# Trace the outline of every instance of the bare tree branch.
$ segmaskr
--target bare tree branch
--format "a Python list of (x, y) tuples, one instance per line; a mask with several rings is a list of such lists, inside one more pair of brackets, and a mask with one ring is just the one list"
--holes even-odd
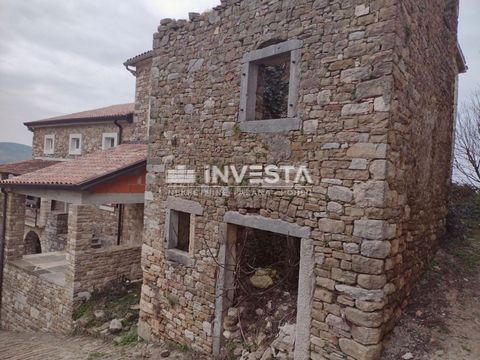
[(467, 183), (480, 191), (480, 85), (474, 92), (470, 100), (460, 108), (458, 115), (458, 122), (456, 131), (454, 167), (463, 182)]

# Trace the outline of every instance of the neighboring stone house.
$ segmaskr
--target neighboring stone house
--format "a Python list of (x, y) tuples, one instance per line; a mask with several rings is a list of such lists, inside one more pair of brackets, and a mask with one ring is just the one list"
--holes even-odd
[[(7, 177), (21, 175), (61, 161), (74, 159), (101, 150), (112, 148), (121, 143), (142, 142), (146, 141), (148, 130), (148, 95), (145, 91), (148, 85), (148, 80), (145, 74), (150, 74), (151, 52), (147, 52), (124, 62), (126, 66), (136, 67), (136, 71), (132, 72), (136, 77), (136, 92), (135, 97), (136, 103), (122, 104), (39, 120), (25, 123), (28, 129), (33, 132), (32, 151), (33, 160), (0, 166), (0, 173)], [(29, 197), (27, 200), (25, 236), (26, 242), (25, 253), (46, 252), (64, 250), (66, 242), (68, 205), (59, 201)], [(95, 231), (100, 245), (114, 244), (117, 240), (118, 234), (118, 209), (105, 205), (92, 208), (92, 218), (101, 219), (97, 224)], [(34, 246), (38, 241), (41, 246)]]
[[(172, 340), (215, 355), (228, 340), (224, 328), (227, 309), (235, 303), (239, 234), (274, 233), (278, 242), (294, 239), (299, 246), (298, 293), (294, 359), (378, 359), (382, 340), (397, 322), (414, 284), (432, 257), (445, 230), (458, 74), (466, 69), (457, 42), (458, 1), (433, 0), (251, 1), (222, 0), (220, 6), (205, 14), (190, 14), (190, 21), (163, 19), (154, 36), (150, 91), (149, 150), (142, 261), (144, 273), (139, 334), (149, 340)], [(195, 171), (202, 175), (205, 167), (214, 164), (273, 164), (282, 165), (306, 165), (314, 183), (296, 196), (273, 190), (267, 195), (234, 196), (234, 186), (226, 183), (218, 196), (205, 195), (202, 191), (182, 191), (167, 181), (166, 170)]]
[[(137, 280), (141, 278), (140, 256), (142, 240), (144, 196), (147, 146), (143, 144), (122, 144), (114, 148), (97, 152), (69, 161), (64, 161), (33, 172), (3, 180), (1, 184), (7, 191), (6, 203), (7, 207), (4, 242), (5, 258), (1, 313), (1, 323), (3, 328), (15, 330), (36, 330), (67, 333), (73, 330), (73, 308), (81, 301), (96, 292), (100, 293), (124, 279)], [(45, 232), (53, 231), (46, 240), (57, 242), (57, 248), (37, 254), (27, 254), (28, 243), (24, 241), (25, 197), (30, 196), (57, 201), (68, 204), (68, 212), (62, 218), (64, 233), (52, 236), (54, 227), (58, 232), (61, 213), (50, 212), (57, 220), (54, 224), (47, 220)], [(101, 216), (98, 206), (105, 203), (117, 205), (115, 221), (108, 223), (107, 216)], [(113, 243), (98, 242), (104, 235), (101, 231), (112, 231), (111, 227), (118, 232)], [(60, 246), (59, 239), (65, 242)]]
[[(141, 106), (137, 110), (133, 103), (112, 106), (31, 122), (25, 124), (33, 133), (33, 160), (0, 166), (1, 186), (7, 195), (2, 194), (2, 213), (5, 206), (7, 211), (2, 218), (2, 250), (6, 253), (0, 271), (3, 276), (1, 291), (1, 323), (4, 328), (19, 330), (38, 330), (68, 333), (73, 329), (72, 311), (78, 302), (96, 292), (104, 291), (122, 279), (141, 280), (140, 248), (142, 243), (144, 190), (146, 169), (148, 110)], [(136, 102), (143, 105), (146, 101), (144, 79), (139, 75), (137, 79)], [(129, 66), (135, 66), (139, 74), (149, 66), (148, 54), (144, 54), (139, 64), (135, 58), (128, 60)]]

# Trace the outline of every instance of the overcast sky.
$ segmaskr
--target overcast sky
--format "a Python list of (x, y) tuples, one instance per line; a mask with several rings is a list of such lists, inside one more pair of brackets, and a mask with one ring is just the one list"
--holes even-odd
[[(151, 48), (153, 34), (161, 18), (187, 18), (189, 12), (201, 12), (219, 4), (219, 0), (5, 0), (0, 0), (0, 141), (16, 142), (31, 145), (31, 133), (23, 126), (23, 122), (119, 103), (134, 102), (134, 77), (126, 71), (122, 64), (126, 59)], [(465, 100), (474, 87), (480, 83), (480, 0), (461, 0), (459, 38), (470, 71), (460, 77), (460, 101)]]

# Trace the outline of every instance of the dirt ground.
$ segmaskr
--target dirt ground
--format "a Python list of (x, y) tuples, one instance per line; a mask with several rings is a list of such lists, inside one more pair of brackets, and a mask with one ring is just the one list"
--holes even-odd
[(382, 359), (387, 360), (401, 359), (430, 360), (480, 360), (480, 200), (478, 196), (475, 204), (458, 204), (453, 207), (456, 217), (453, 221), (460, 222), (453, 227), (462, 227), (460, 231), (455, 230), (443, 240), (434, 261), (420, 281), (411, 297), (411, 303), (406, 309), (400, 322), (387, 339)]

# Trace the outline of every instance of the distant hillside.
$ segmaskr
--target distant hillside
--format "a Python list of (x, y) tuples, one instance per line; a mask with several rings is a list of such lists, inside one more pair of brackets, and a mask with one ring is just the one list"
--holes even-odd
[(0, 164), (3, 163), (15, 162), (16, 161), (30, 159), (32, 155), (32, 147), (25, 145), (16, 143), (0, 142)]

